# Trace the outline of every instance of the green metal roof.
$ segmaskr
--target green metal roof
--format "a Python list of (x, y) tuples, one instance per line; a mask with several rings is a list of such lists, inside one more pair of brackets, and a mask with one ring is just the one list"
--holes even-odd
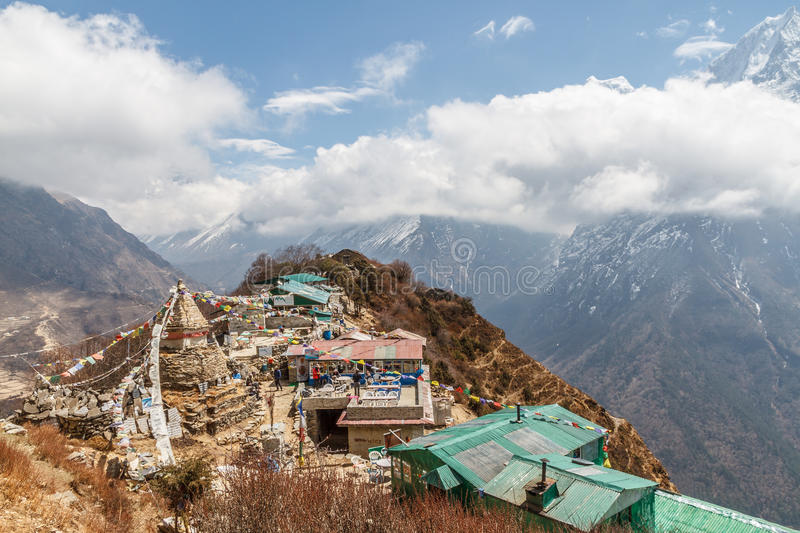
[[(557, 405), (522, 407), (521, 424), (511, 423), (516, 420), (516, 409), (504, 409), (437, 432), (436, 442), (431, 446), (430, 436), (414, 439), (408, 443), (411, 448), (424, 449), (447, 456), (475, 447), (490, 441), (495, 442), (507, 450), (518, 455), (556, 453), (565, 454), (602, 437), (602, 428), (584, 419)], [(564, 420), (574, 421), (580, 425), (596, 427), (598, 431), (576, 428), (546, 417), (549, 415)], [(534, 415), (538, 411), (542, 416)]]
[(707, 502), (682, 495), (656, 490), (655, 495), (655, 526), (658, 533), (688, 532), (719, 533), (799, 533), (795, 530)]
[(327, 278), (319, 276), (314, 274), (308, 273), (297, 273), (283, 276), (281, 278), (294, 281), (301, 283), (309, 283), (327, 281)]
[(330, 297), (330, 293), (304, 284), (293, 280), (285, 280), (269, 291), (272, 294), (293, 294), (321, 304), (327, 304)]
[[(656, 483), (632, 475), (601, 467), (588, 467), (576, 463), (570, 458), (554, 454), (538, 457), (514, 457), (502, 471), (485, 486), (485, 492), (491, 496), (511, 503), (518, 506), (526, 501), (525, 484), (541, 478), (541, 459), (548, 459), (547, 477), (555, 480), (559, 495), (540, 515), (585, 530), (589, 529), (620, 512), (642, 498)], [(597, 472), (590, 472), (587, 468), (593, 468)]]
[(450, 468), (448, 466), (444, 465), (429, 472), (422, 477), (422, 480), (429, 484), (446, 491), (454, 488), (462, 484), (464, 480)]

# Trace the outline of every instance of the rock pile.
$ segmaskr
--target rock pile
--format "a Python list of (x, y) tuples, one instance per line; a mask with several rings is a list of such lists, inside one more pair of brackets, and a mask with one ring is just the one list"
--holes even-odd
[(101, 392), (90, 389), (84, 390), (74, 390), (67, 387), (39, 387), (25, 401), (22, 409), (16, 412), (16, 420), (37, 423), (49, 422), (58, 424), (62, 432), (66, 433), (69, 437), (87, 439), (98, 435), (110, 439), (112, 435), (109, 429), (112, 419), (112, 408), (114, 404), (111, 391)]

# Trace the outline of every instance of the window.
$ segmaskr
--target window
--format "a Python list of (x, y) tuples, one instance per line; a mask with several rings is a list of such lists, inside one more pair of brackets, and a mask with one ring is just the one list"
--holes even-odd
[(394, 457), (392, 459), (392, 477), (398, 479), (402, 479), (401, 461), (398, 458)]
[(586, 444), (579, 449), (580, 457), (586, 460), (591, 461), (595, 461), (598, 456), (598, 447), (599, 445), (597, 440)]

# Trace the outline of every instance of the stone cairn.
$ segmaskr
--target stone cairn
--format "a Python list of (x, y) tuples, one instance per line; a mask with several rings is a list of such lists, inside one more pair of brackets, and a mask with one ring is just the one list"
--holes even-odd
[(178, 409), (186, 427), (192, 433), (207, 432), (213, 434), (250, 416), (258, 407), (258, 402), (248, 394), (244, 385), (231, 379), (225, 355), (217, 344), (208, 342), (209, 323), (203, 316), (183, 282), (179, 280), (171, 318), (165, 329), (165, 336), (161, 339), (160, 366), (162, 393), (165, 403)]

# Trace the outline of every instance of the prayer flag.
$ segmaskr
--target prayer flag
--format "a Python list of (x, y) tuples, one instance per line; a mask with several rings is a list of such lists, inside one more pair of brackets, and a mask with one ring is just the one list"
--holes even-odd
[(300, 417), (299, 426), (302, 430), (306, 428), (306, 418), (302, 405), (302, 397), (301, 399), (297, 405), (298, 412)]

